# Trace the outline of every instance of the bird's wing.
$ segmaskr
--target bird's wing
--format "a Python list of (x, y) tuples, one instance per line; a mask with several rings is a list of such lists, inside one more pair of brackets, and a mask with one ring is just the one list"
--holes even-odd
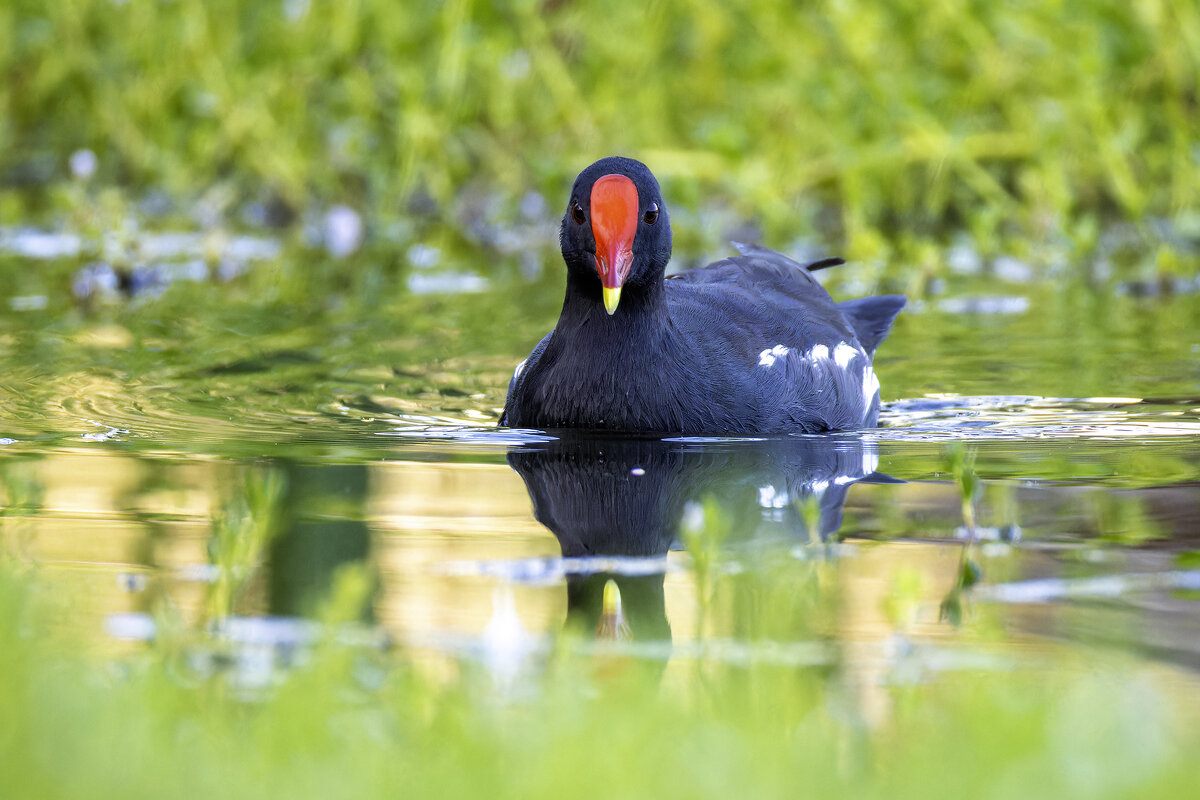
[(672, 322), (705, 358), (703, 369), (729, 377), (737, 396), (722, 399), (726, 405), (744, 403), (744, 415), (761, 417), (764, 429), (798, 429), (816, 431), (857, 427), (869, 422), (877, 406), (876, 383), (869, 359), (859, 343), (853, 323), (803, 265), (768, 248), (741, 246), (743, 254), (687, 272), (667, 282)]
[[(721, 306), (723, 316), (741, 318), (750, 329), (757, 327), (764, 335), (775, 336), (774, 329), (800, 331), (803, 335), (795, 343), (807, 347), (820, 342), (817, 331), (826, 330), (848, 342), (854, 334), (846, 316), (806, 267), (781, 253), (761, 246), (735, 243), (742, 255), (728, 258), (672, 276), (668, 283), (682, 289), (686, 285), (708, 298), (707, 303)], [(681, 300), (680, 292), (671, 292)], [(825, 266), (824, 260), (815, 265)]]
[(800, 296), (813, 292), (828, 297), (824, 289), (809, 272), (843, 263), (841, 259), (824, 259), (805, 266), (777, 251), (761, 246), (732, 242), (742, 255), (724, 259), (670, 276), (670, 279), (696, 284), (719, 283), (734, 286), (780, 291), (787, 295)]

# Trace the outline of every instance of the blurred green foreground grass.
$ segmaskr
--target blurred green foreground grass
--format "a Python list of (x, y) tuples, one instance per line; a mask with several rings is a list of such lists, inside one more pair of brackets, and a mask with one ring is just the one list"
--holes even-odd
[(1145, 670), (1074, 661), (1051, 670), (971, 671), (876, 686), (855, 682), (853, 669), (728, 664), (699, 659), (663, 676), (661, 662), (560, 651), (540, 679), (507, 682), (468, 660), (450, 671), (431, 669), (401, 652), (365, 652), (336, 643), (332, 629), (300, 665), (265, 689), (241, 690), (220, 675), (199, 679), (178, 633), (118, 662), (78, 653), (78, 644), (53, 635), (39, 618), (37, 592), (7, 564), (0, 576), (0, 782), (8, 798), (516, 797), (1028, 797), (1186, 797), (1195, 786), (1197, 728), (1180, 699), (1192, 691)]
[(712, 200), (762, 224), (767, 240), (782, 245), (816, 231), (854, 258), (921, 258), (928, 246), (964, 232), (989, 251), (1015, 239), (1064, 242), (1086, 250), (1113, 220), (1167, 222), (1191, 236), (1200, 234), (1200, 5), (1163, 0), (1068, 2), (814, 2), (672, 0), (652, 3), (515, 2), (509, 3), (286, 0), (185, 0), (140, 2), (14, 0), (0, 12), (0, 217), (9, 224), (86, 201), (66, 191), (69, 154), (86, 147), (98, 156), (94, 182), (136, 194), (155, 187), (183, 199), (220, 185), (238, 197), (269, 198), (298, 213), (314, 204), (346, 203), (364, 212), (373, 230), (431, 205), (444, 223), (467, 224), (473, 195), (496, 188), (514, 198), (535, 187), (556, 207), (572, 175), (593, 158), (616, 152), (641, 157), (663, 178), (677, 207), (695, 209)]

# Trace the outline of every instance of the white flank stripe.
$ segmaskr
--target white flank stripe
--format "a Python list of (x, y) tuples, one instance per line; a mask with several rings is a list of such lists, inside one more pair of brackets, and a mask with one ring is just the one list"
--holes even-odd
[(758, 366), (769, 367), (773, 366), (777, 358), (785, 356), (790, 352), (790, 348), (782, 344), (777, 344), (773, 347), (760, 352)]
[(854, 357), (859, 354), (858, 349), (845, 342), (840, 342), (834, 350), (834, 359), (837, 365), (843, 369), (847, 368)]
[(863, 391), (864, 409), (864, 415), (869, 408), (873, 399), (880, 388), (880, 384), (873, 370), (872, 366), (868, 364), (864, 370), (862, 387)]

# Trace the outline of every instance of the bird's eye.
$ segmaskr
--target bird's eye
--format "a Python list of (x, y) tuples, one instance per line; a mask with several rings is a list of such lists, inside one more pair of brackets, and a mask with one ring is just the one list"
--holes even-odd
[(571, 208), (571, 213), (572, 217), (577, 224), (582, 224), (587, 220), (582, 206), (578, 203), (574, 203)]
[(657, 221), (659, 214), (659, 209), (656, 203), (651, 203), (644, 213), (644, 221), (648, 224), (653, 224)]

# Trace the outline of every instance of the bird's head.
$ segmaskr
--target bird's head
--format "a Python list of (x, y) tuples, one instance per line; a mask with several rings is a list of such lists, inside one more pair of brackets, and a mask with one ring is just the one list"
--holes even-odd
[(640, 291), (661, 281), (672, 250), (672, 237), (668, 214), (657, 180), (645, 165), (635, 160), (621, 157), (608, 157), (594, 163), (581, 172), (574, 184), (563, 220), (560, 236), (562, 251), (569, 271), (588, 285), (599, 286), (602, 302), (610, 316), (616, 312), (623, 290)]

